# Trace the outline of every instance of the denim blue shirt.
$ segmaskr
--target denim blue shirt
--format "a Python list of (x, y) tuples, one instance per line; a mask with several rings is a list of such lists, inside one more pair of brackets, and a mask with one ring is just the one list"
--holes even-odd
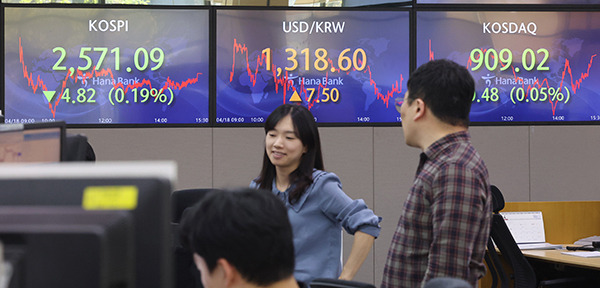
[[(290, 222), (293, 230), (296, 266), (294, 275), (297, 280), (309, 284), (313, 279), (322, 277), (329, 278), (338, 278), (342, 270), (341, 255), (341, 228), (353, 235), (357, 230), (366, 233), (374, 237), (378, 237), (380, 230), (379, 222), (382, 220), (371, 211), (362, 199), (353, 200), (342, 191), (340, 179), (333, 173), (316, 170), (313, 173), (313, 183), (296, 203), (290, 204), (287, 198), (292, 187), (282, 192), (277, 189), (274, 181), (273, 186), (273, 193), (281, 199), (286, 205)], [(259, 186), (253, 181), (250, 186), (255, 188)]]

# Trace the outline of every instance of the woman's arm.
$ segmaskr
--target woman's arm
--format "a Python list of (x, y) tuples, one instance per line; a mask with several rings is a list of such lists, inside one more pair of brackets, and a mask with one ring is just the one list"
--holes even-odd
[(339, 279), (346, 280), (352, 280), (371, 250), (374, 242), (374, 237), (368, 234), (363, 232), (357, 231), (354, 236), (351, 252), (344, 266)]

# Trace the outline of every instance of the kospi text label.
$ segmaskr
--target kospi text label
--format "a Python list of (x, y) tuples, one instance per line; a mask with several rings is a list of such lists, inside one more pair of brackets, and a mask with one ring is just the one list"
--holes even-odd
[(128, 32), (128, 20), (120, 20), (112, 19), (114, 20), (97, 19), (93, 20), (89, 20), (88, 28), (90, 32)]

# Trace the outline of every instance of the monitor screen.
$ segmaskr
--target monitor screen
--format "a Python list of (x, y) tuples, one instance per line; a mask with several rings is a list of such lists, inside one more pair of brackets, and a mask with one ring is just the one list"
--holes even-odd
[(129, 214), (123, 211), (87, 211), (80, 208), (72, 207), (0, 206), (0, 240), (4, 247), (5, 260), (11, 265), (12, 271), (5, 287), (23, 288), (62, 287), (111, 288), (122, 287), (134, 287), (134, 265), (133, 226)]
[(416, 11), (416, 46), (417, 66), (433, 59), (447, 58), (467, 67), (476, 81), (476, 92), (473, 96), (470, 118), (473, 124), (505, 125), (510, 124), (598, 124), (600, 120), (600, 60), (597, 55), (600, 48), (600, 11)]
[(171, 215), (169, 197), (176, 179), (176, 166), (175, 162), (157, 161), (142, 161), (140, 162), (64, 162), (39, 165), (7, 164), (0, 165), (0, 206), (73, 206), (89, 210), (120, 210), (128, 212), (131, 216), (134, 228), (135, 280), (135, 287), (158, 288), (169, 288), (173, 286), (172, 238), (170, 224)]
[(93, 126), (107, 126), (120, 124), (156, 126), (208, 124), (209, 120), (208, 74), (209, 70), (209, 11), (205, 8), (164, 8), (137, 6), (114, 8), (100, 6), (91, 8), (66, 6), (8, 6), (4, 8), (4, 65), (5, 123), (25, 123), (64, 120), (68, 125)]
[(379, 10), (364, 11), (350, 10), (250, 10), (216, 9), (216, 114), (215, 125), (261, 124), (275, 108), (284, 103), (293, 103), (306, 106), (313, 114), (317, 123), (333, 124), (370, 125), (374, 123), (399, 123), (400, 117), (394, 106), (394, 99), (404, 94), (409, 70), (409, 11)]
[(0, 162), (58, 162), (63, 160), (65, 147), (66, 127), (65, 122), (59, 121), (54, 122), (25, 124), (0, 124)]

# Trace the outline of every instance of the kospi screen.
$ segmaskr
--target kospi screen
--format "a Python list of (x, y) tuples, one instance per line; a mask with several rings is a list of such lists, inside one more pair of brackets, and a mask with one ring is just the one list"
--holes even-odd
[(509, 123), (518, 124), (564, 124), (569, 123), (598, 124), (600, 120), (600, 44), (600, 12), (548, 11), (541, 12), (525, 11), (487, 11), (483, 12), (465, 11), (417, 11), (417, 66), (433, 59), (447, 58), (467, 67), (475, 79), (476, 87), (471, 110), (471, 121), (475, 124), (484, 122), (501, 125)]
[(359, 125), (374, 123), (400, 123), (400, 114), (395, 110), (394, 99), (404, 94), (409, 70), (409, 11), (305, 10), (246, 10), (218, 9), (216, 15), (216, 124), (235, 125), (243, 123), (262, 123), (275, 108), (284, 103), (293, 103), (306, 106), (312, 113), (318, 123), (348, 123)]
[(176, 124), (209, 124), (208, 74), (209, 70), (209, 14), (207, 9), (173, 9), (150, 7), (115, 8), (99, 7), (64, 7), (10, 6), (4, 8), (5, 98), (5, 122), (10, 123), (44, 122), (62, 120), (68, 124), (86, 124), (101, 125), (124, 124), (163, 125)]

